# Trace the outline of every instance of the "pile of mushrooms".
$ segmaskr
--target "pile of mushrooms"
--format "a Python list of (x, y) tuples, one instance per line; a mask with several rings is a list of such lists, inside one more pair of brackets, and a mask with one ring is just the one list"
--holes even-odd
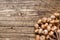
[(44, 17), (38, 20), (39, 21), (35, 24), (35, 28), (36, 40), (49, 40), (54, 38), (54, 36), (55, 38), (54, 33), (60, 30), (59, 27), (59, 21), (60, 23), (59, 18), (60, 14), (59, 13), (55, 13), (49, 17)]

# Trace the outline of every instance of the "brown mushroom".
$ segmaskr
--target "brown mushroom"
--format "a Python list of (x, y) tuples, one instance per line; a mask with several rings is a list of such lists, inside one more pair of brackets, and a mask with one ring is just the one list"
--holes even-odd
[(48, 25), (48, 23), (44, 23), (46, 24), (43, 26), (47, 27)]
[(49, 18), (48, 17), (47, 22), (49, 22), (53, 19)]
[(54, 13), (55, 16), (60, 16), (60, 13)]
[(35, 28), (38, 29), (39, 27), (39, 25), (37, 24), (35, 24)]
[(43, 23), (46, 23), (47, 22), (47, 18), (45, 17), (43, 17), (42, 20)]
[(38, 33), (39, 29), (35, 29), (35, 33)]
[(59, 23), (59, 20), (55, 20), (55, 23)]
[(40, 38), (40, 40), (45, 40), (46, 37), (43, 35), (41, 35)]
[(51, 20), (50, 23), (53, 23), (51, 24), (55, 23), (55, 20)]
[(58, 27), (54, 26), (50, 29), (53, 31), (57, 30), (57, 28)]
[(51, 30), (51, 26), (48, 25), (47, 28), (48, 32), (49, 31)]
[(42, 29), (45, 29), (45, 27), (43, 23), (41, 26)]
[(49, 34), (51, 36), (55, 33), (52, 31), (50, 31)]
[(41, 27), (38, 32), (40, 35), (42, 33), (43, 29)]
[(42, 20), (40, 18), (37, 23), (40, 24), (42, 23)]
[(34, 40), (40, 40), (40, 35), (36, 35), (36, 39)]
[(48, 30), (45, 29), (42, 33), (45, 35), (49, 34), (48, 33)]
[(53, 15), (52, 14), (50, 18), (52, 19), (56, 19), (57, 18)]

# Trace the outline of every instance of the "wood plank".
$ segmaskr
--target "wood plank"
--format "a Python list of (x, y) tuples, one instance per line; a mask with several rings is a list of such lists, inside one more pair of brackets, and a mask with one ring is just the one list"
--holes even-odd
[(35, 34), (29, 34), (21, 33), (23, 34), (19, 33), (0, 33), (0, 38), (13, 38), (11, 37), (15, 38), (26, 37), (30, 37), (34, 38), (35, 36)]
[(37, 16), (23, 16), (25, 17), (19, 16), (9, 16), (11, 17), (5, 16), (0, 16), (0, 21), (31, 21), (38, 20), (39, 17)]
[(35, 38), (23, 37), (19, 38), (0, 38), (0, 40), (35, 40)]
[(7, 26), (11, 27), (9, 26), (16, 26), (14, 27), (18, 26), (16, 27), (25, 26), (33, 26), (37, 23), (36, 22), (30, 21), (0, 21), (0, 25), (1, 27), (4, 26), (6, 27)]
[(21, 33), (30, 34), (34, 34), (34, 27), (13, 27), (13, 29), (10, 28), (12, 27), (0, 27), (0, 33), (19, 33), (23, 34)]

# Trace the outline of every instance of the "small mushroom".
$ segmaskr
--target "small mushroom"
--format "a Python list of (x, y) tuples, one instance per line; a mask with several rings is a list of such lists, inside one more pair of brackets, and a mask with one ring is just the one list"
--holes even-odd
[(35, 29), (35, 33), (38, 33), (39, 29)]
[(53, 19), (49, 18), (48, 17), (47, 22), (49, 22)]
[(60, 13), (55, 13), (53, 14), (57, 17), (60, 16)]
[(36, 35), (36, 40), (40, 40), (40, 35)]
[(42, 23), (42, 20), (40, 18), (37, 23), (40, 24)]
[(45, 40), (46, 37), (43, 35), (41, 37), (40, 35), (40, 40)]
[(56, 19), (57, 18), (53, 15), (52, 14), (50, 18), (52, 19)]
[(51, 20), (50, 23), (53, 23), (51, 24), (55, 23), (55, 20)]
[(47, 22), (47, 18), (45, 16), (43, 19), (42, 17), (42, 22), (45, 23)]
[(41, 26), (42, 29), (45, 29), (45, 27), (43, 23)]
[(55, 20), (55, 23), (59, 23), (59, 20)]
[(57, 32), (60, 32), (60, 29), (58, 29)]
[(48, 25), (47, 28), (48, 32), (49, 31), (51, 30), (51, 26)]
[(50, 38), (50, 36), (48, 34), (46, 37), (46, 40), (49, 40)]
[(38, 29), (39, 27), (39, 25), (37, 24), (35, 24), (35, 28)]
[(48, 25), (52, 27), (52, 24), (50, 24)]
[(43, 32), (44, 35), (47, 35), (48, 34), (48, 30), (45, 29)]
[(48, 23), (44, 23), (46, 24), (43, 26), (47, 27), (48, 25)]
[(55, 33), (52, 31), (50, 31), (49, 34), (51, 36)]
[(54, 26), (50, 29), (53, 31), (54, 31), (58, 28), (55, 26)]
[(40, 35), (42, 33), (43, 29), (41, 27), (38, 32)]

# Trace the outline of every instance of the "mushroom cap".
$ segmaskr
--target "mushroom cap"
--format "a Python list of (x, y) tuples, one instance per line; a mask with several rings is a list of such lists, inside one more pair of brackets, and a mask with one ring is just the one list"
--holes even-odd
[(45, 35), (49, 34), (48, 33), (48, 30), (45, 29), (42, 33)]
[(60, 29), (58, 29), (57, 32), (60, 32)]
[(38, 29), (39, 27), (39, 25), (37, 24), (35, 24), (35, 28)]
[(55, 23), (59, 23), (59, 20), (55, 20)]
[(56, 19), (57, 18), (53, 15), (52, 14), (50, 18), (52, 19)]
[(35, 33), (38, 33), (39, 29), (35, 29)]
[(50, 26), (52, 27), (52, 24), (47, 25)]
[(43, 17), (42, 20), (43, 23), (46, 23), (47, 21), (47, 17)]
[(48, 17), (47, 22), (49, 22), (53, 19), (49, 18)]
[(54, 26), (50, 29), (53, 31), (57, 30), (57, 28), (58, 27)]
[(43, 29), (41, 27), (38, 32), (40, 35), (42, 33)]
[(52, 31), (50, 31), (49, 34), (51, 36), (55, 33)]
[(40, 40), (40, 35), (36, 35), (36, 40)]
[(47, 35), (46, 38), (48, 40), (50, 37), (51, 36)]
[(46, 37), (43, 35), (41, 35), (40, 38), (40, 40), (45, 40)]
[(60, 16), (60, 13), (54, 13), (55, 16)]
[(42, 20), (40, 18), (37, 23), (40, 24), (42, 23)]
[(44, 23), (46, 24), (43, 26), (47, 27), (48, 25), (48, 23)]
[(48, 32), (49, 31), (51, 30), (51, 26), (48, 25), (47, 28)]
[(45, 28), (44, 24), (42, 24), (41, 27), (43, 30)]
[(55, 23), (55, 20), (51, 20), (50, 22), (51, 24)]

